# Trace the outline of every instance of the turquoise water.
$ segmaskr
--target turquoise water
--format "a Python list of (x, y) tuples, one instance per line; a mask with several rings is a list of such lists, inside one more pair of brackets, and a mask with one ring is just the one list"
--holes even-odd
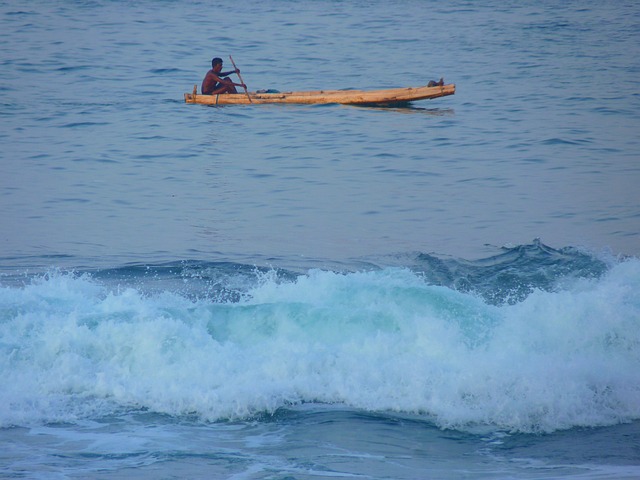
[(0, 371), (5, 387), (0, 394), (0, 435), (6, 447), (0, 457), (6, 475), (35, 477), (150, 478), (312, 478), (360, 476), (366, 478), (632, 478), (638, 474), (639, 361), (640, 263), (635, 259), (595, 258), (574, 249), (554, 250), (539, 243), (510, 249), (493, 258), (470, 262), (421, 255), (406, 267), (363, 267), (356, 271), (312, 270), (302, 273), (230, 263), (183, 262), (83, 271), (4, 275), (0, 295)]
[[(8, 478), (394, 478), (636, 478), (640, 473), (640, 328), (640, 193), (638, 7), (634, 2), (594, 5), (588, 2), (351, 2), (270, 0), (266, 2), (13, 2), (0, 5), (0, 364), (0, 473)], [(201, 82), (212, 57), (232, 54), (250, 89), (298, 90), (416, 86), (441, 77), (457, 86), (456, 95), (399, 108), (282, 105), (211, 107), (184, 104), (182, 95)]]

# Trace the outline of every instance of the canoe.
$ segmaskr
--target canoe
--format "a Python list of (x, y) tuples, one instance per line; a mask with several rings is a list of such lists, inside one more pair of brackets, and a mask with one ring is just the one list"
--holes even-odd
[(430, 87), (426, 86), (375, 90), (331, 90), (265, 93), (252, 92), (233, 94), (204, 95), (196, 93), (198, 87), (194, 86), (193, 92), (184, 94), (185, 102), (193, 104), (216, 105), (257, 104), (285, 103), (292, 104), (324, 104), (383, 105), (405, 103), (418, 100), (429, 99), (455, 94), (455, 84)]

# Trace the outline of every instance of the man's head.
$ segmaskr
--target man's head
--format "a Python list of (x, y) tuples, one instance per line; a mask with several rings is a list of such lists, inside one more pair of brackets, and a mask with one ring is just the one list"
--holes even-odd
[(216, 57), (212, 59), (212, 68), (215, 68), (217, 64), (222, 65), (223, 63), (222, 59), (218, 57)]

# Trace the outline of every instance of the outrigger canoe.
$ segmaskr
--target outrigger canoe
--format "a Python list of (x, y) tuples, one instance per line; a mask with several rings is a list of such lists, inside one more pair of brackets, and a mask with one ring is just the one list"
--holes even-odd
[(378, 90), (331, 90), (265, 93), (253, 92), (233, 94), (203, 95), (197, 93), (197, 86), (194, 86), (193, 92), (184, 94), (185, 102), (194, 104), (215, 105), (260, 104), (282, 103), (297, 104), (329, 104), (333, 103), (359, 105), (387, 105), (400, 104), (418, 100), (429, 99), (455, 94), (455, 84), (450, 85), (413, 87)]

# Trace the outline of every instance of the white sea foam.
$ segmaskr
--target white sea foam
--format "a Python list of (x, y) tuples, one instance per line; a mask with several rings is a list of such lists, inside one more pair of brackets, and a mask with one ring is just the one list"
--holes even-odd
[(443, 427), (466, 429), (481, 425), (516, 431), (551, 431), (570, 427), (614, 424), (640, 418), (640, 260), (618, 263), (600, 280), (581, 280), (556, 293), (537, 291), (516, 305), (490, 306), (478, 297), (425, 283), (419, 275), (403, 269), (343, 274), (315, 270), (284, 284), (267, 275), (240, 304), (193, 300), (169, 292), (148, 296), (133, 288), (110, 289), (87, 276), (53, 273), (22, 288), (0, 287), (0, 425), (19, 425), (103, 415), (124, 408), (144, 408), (173, 415), (194, 414), (209, 420), (243, 417), (300, 402), (342, 403), (359, 408), (424, 414)]

